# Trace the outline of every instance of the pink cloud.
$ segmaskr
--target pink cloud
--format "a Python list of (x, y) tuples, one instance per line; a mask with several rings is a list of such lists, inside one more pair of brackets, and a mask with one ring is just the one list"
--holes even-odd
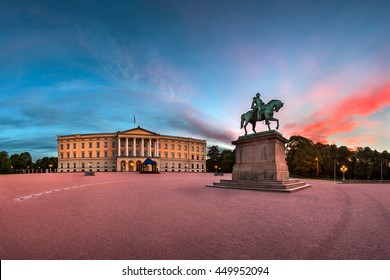
[(289, 134), (293, 135), (296, 134), (307, 137), (316, 142), (320, 140), (325, 143), (330, 135), (340, 132), (352, 132), (358, 127), (362, 126), (361, 120), (368, 116), (385, 107), (390, 106), (390, 82), (382, 87), (377, 89), (371, 89), (355, 92), (337, 101), (337, 103), (331, 102), (326, 103), (318, 110), (312, 114), (305, 120), (303, 124), (295, 123), (287, 124), (285, 127)]

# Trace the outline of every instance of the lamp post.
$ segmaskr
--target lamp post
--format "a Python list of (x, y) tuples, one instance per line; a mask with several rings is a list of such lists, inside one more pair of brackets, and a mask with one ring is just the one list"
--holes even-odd
[(217, 173), (218, 166), (216, 165), (214, 167), (215, 169), (215, 173)]
[(318, 177), (319, 170), (318, 161), (318, 157), (315, 158), (316, 162), (316, 176)]
[(49, 164), (49, 173), (51, 173), (52, 164)]
[(343, 174), (343, 181), (345, 181), (345, 172), (348, 170), (346, 166), (344, 164), (340, 169)]

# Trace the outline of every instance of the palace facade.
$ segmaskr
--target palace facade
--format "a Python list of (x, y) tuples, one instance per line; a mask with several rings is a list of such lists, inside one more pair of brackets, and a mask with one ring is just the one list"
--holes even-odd
[(137, 172), (141, 170), (141, 166), (148, 157), (156, 163), (158, 171), (177, 172), (206, 172), (206, 140), (174, 136), (161, 135), (157, 133), (149, 131), (138, 126), (137, 128), (115, 133), (83, 134), (60, 136), (57, 137), (58, 147), (58, 172), (82, 172), (86, 171), (105, 172), (119, 171), (122, 172)]

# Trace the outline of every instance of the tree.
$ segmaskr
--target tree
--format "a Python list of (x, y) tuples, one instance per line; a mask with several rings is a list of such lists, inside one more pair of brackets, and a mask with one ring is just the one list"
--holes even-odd
[(224, 150), (221, 154), (221, 168), (222, 172), (231, 173), (233, 169), (233, 166), (235, 162), (235, 152), (230, 150)]
[(314, 147), (314, 143), (310, 140), (301, 136), (292, 136), (287, 144), (286, 151), (286, 161), (289, 168), (289, 172), (292, 174), (302, 176), (307, 176), (309, 175), (314, 176), (316, 173), (316, 155)]
[(58, 166), (58, 158), (56, 157), (45, 157), (41, 159), (38, 159), (35, 164), (35, 168), (45, 170), (45, 169), (49, 169), (51, 164), (52, 167), (51, 168), (54, 169), (56, 169)]
[(10, 157), (12, 158), (10, 158), (15, 171), (18, 170), (18, 171), (27, 169), (28, 168), (32, 168), (32, 158), (29, 152), (24, 152), (20, 154), (15, 154)]
[(9, 157), (7, 152), (3, 151), (1, 152), (0, 153), (0, 174), (7, 174), (12, 172), (12, 163), (10, 158)]
[(218, 169), (219, 168), (221, 167), (221, 162), (220, 153), (218, 145), (215, 145), (210, 147), (207, 153), (206, 167), (208, 171), (216, 171), (215, 168), (216, 165)]

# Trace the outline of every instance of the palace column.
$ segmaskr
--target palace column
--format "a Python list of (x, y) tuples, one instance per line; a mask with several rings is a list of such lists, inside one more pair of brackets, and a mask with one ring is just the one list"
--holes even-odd
[(148, 148), (148, 157), (151, 157), (151, 153), (152, 153), (151, 149), (151, 145), (152, 139), (149, 138), (148, 141), (149, 139)]
[(126, 136), (126, 156), (128, 157), (129, 156), (128, 145), (128, 139)]
[(133, 138), (133, 156), (136, 156), (136, 138)]
[(120, 146), (121, 140), (118, 136), (118, 156), (121, 156), (120, 151)]
[(158, 148), (159, 144), (159, 140), (157, 138), (156, 140), (155, 149), (155, 153), (156, 157), (159, 157), (159, 152)]
[(141, 157), (144, 157), (144, 138), (141, 138)]

